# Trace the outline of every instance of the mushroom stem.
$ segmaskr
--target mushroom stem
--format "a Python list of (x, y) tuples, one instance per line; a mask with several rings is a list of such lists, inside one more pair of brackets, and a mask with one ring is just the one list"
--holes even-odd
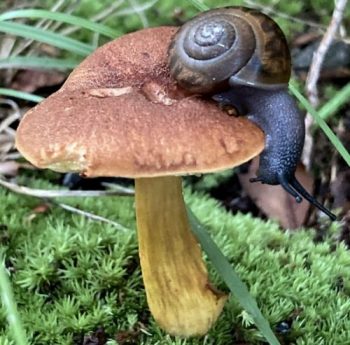
[(217, 319), (228, 296), (215, 290), (209, 282), (206, 268), (202, 258), (200, 247), (190, 229), (182, 193), (182, 186), (181, 177), (167, 177), (141, 178), (135, 180), (136, 196), (136, 209), (140, 258), (143, 278), (149, 307), (153, 316), (159, 325), (169, 334), (187, 337), (198, 335), (204, 335)]

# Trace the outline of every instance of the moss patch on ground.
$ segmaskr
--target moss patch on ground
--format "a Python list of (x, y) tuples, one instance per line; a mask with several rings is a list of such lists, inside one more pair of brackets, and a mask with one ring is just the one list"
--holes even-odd
[[(248, 314), (241, 310), (235, 298), (230, 300), (218, 322), (205, 338), (185, 340), (169, 337), (157, 327), (149, 313), (146, 302), (140, 272), (135, 229), (133, 197), (108, 197), (64, 200), (72, 205), (118, 222), (131, 230), (122, 232), (111, 225), (89, 220), (79, 215), (72, 214), (58, 207), (36, 208), (44, 203), (36, 198), (20, 196), (0, 188), (0, 237), (1, 251), (10, 275), (21, 317), (31, 344), (56, 345), (83, 344), (89, 335), (103, 328), (108, 344), (207, 344), (226, 345), (246, 343), (253, 344), (262, 344), (262, 337), (252, 324)], [(194, 212), (208, 229), (217, 243), (255, 296), (263, 313), (268, 319), (283, 344), (350, 344), (350, 254), (343, 244), (336, 242), (337, 225), (329, 229), (324, 242), (318, 243), (313, 242), (314, 232), (309, 230), (292, 233), (283, 233), (275, 222), (264, 222), (247, 215), (233, 216), (220, 207), (216, 201), (202, 194), (194, 193), (187, 189), (186, 197)], [(0, 319), (0, 344), (10, 344), (5, 311), (1, 308)], [(226, 289), (215, 273), (211, 272), (214, 279), (221, 289)], [(35, 186), (48, 187), (44, 181)]]

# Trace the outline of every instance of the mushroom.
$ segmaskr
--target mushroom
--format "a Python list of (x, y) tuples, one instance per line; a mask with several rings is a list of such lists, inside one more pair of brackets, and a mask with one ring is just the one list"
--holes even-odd
[(117, 176), (135, 179), (136, 212), (140, 261), (147, 299), (152, 314), (160, 326), (172, 335), (189, 336), (205, 334), (218, 317), (228, 296), (216, 290), (210, 283), (199, 245), (190, 229), (182, 193), (181, 175), (206, 173), (234, 167), (259, 154), (264, 146), (264, 136), (260, 129), (247, 119), (231, 116), (210, 100), (187, 94), (170, 78), (167, 63), (167, 48), (177, 28), (163, 27), (142, 30), (119, 38), (99, 48), (75, 69), (60, 90), (32, 109), (25, 115), (17, 130), (16, 144), (23, 156), (38, 167), (63, 172), (78, 172), (87, 177), (106, 176)]

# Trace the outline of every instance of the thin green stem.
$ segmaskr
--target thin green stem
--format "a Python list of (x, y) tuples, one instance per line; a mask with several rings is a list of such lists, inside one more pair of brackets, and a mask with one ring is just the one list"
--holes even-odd
[(142, 2), (144, 3), (137, 5), (139, 6), (133, 7), (133, 6), (125, 8), (113, 13), (112, 15), (113, 19), (115, 17), (123, 17), (125, 16), (139, 13), (144, 12), (149, 9), (153, 7), (159, 0), (152, 0), (148, 2)]
[(44, 100), (44, 97), (43, 97), (29, 93), (15, 90), (11, 89), (4, 88), (0, 88), (0, 95), (18, 98), (20, 99), (27, 100), (32, 102), (39, 103), (43, 100)]
[(15, 341), (17, 345), (28, 345), (26, 334), (22, 326), (18, 313), (15, 301), (14, 300), (12, 291), (8, 276), (3, 262), (2, 262), (0, 266), (0, 283), (1, 297), (2, 303), (6, 311), (7, 318), (11, 332)]
[(193, 5), (195, 7), (199, 10), (201, 11), (205, 11), (209, 10), (209, 7), (202, 2), (201, 0), (190, 0), (190, 1)]
[(70, 70), (76, 67), (81, 61), (77, 59), (61, 59), (44, 57), (26, 56), (13, 56), (5, 59), (0, 59), (0, 69), (14, 68), (29, 69), (39, 69), (41, 70), (45, 69)]
[(324, 120), (320, 116), (317, 111), (313, 108), (303, 95), (297, 90), (297, 88), (293, 82), (289, 82), (289, 88), (291, 91), (300, 102), (307, 111), (314, 119), (319, 126), (324, 132), (325, 134), (337, 150), (344, 160), (350, 167), (350, 155), (344, 146)]
[(346, 84), (341, 90), (337, 92), (335, 96), (320, 108), (318, 111), (319, 116), (323, 119), (326, 120), (339, 110), (343, 105), (349, 102), (350, 96), (350, 83)]
[(212, 239), (204, 227), (189, 208), (188, 206), (187, 209), (188, 215), (192, 230), (200, 243), (202, 248), (205, 252), (217, 271), (232, 293), (237, 299), (240, 304), (251, 316), (256, 326), (261, 332), (270, 345), (280, 345), (269, 324), (262, 314), (255, 300), (250, 293), (245, 283), (240, 278), (216, 244)]
[(18, 36), (29, 39), (44, 43), (60, 48), (85, 57), (91, 53), (94, 49), (94, 47), (90, 45), (86, 44), (74, 39), (66, 37), (61, 35), (44, 29), (32, 27), (33, 26), (13, 22), (5, 21), (0, 21), (0, 32)]
[(93, 31), (104, 35), (110, 38), (115, 38), (119, 35), (117, 31), (107, 26), (82, 18), (72, 15), (64, 13), (47, 11), (48, 10), (30, 9), (24, 9), (22, 10), (17, 10), (6, 12), (0, 15), (0, 21), (10, 20), (18, 18), (39, 18), (48, 19), (73, 25)]

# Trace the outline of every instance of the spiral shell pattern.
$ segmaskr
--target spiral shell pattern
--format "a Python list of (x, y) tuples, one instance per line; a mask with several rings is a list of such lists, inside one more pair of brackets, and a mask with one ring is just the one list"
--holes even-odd
[(286, 86), (290, 77), (291, 64), (288, 46), (284, 36), (277, 24), (269, 17), (257, 11), (242, 7), (226, 7), (205, 12), (192, 19), (183, 25), (177, 33), (169, 49), (169, 60), (170, 72), (180, 85), (194, 92), (212, 92), (226, 87), (241, 84), (264, 88), (277, 88)]

